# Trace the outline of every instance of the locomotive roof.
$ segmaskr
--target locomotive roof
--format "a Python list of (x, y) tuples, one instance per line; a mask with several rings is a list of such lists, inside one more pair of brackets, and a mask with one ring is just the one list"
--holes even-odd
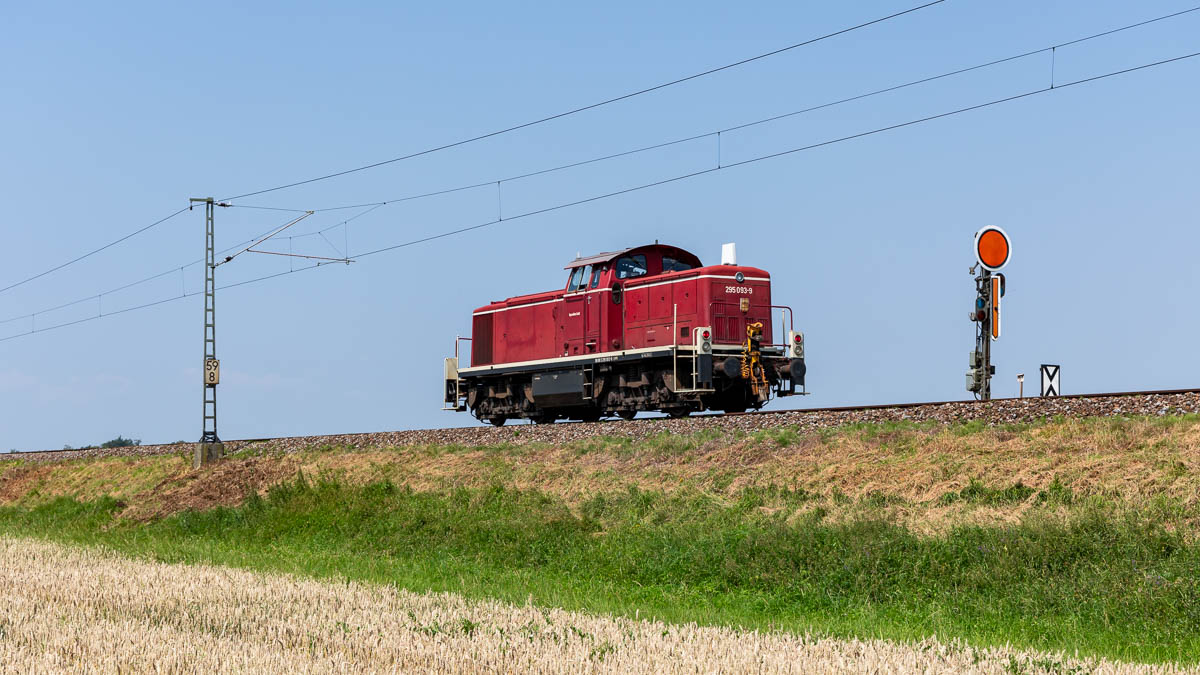
[(604, 252), (588, 256), (576, 258), (563, 268), (570, 269), (586, 265), (611, 261), (623, 255), (636, 250), (647, 249), (658, 249), (664, 252), (672, 251), (692, 259), (693, 264), (698, 267), (701, 263), (698, 257), (689, 252), (674, 246), (657, 244), (650, 244), (623, 249), (611, 252)]

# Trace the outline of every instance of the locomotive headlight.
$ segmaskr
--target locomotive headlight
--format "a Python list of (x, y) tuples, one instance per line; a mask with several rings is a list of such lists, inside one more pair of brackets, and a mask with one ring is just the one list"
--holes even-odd
[(803, 358), (804, 354), (804, 337), (802, 333), (793, 331), (789, 333), (791, 344), (792, 342), (791, 351), (792, 355), (796, 358)]
[(698, 354), (708, 354), (712, 352), (711, 335), (711, 329), (708, 327), (698, 327), (694, 329), (694, 344)]

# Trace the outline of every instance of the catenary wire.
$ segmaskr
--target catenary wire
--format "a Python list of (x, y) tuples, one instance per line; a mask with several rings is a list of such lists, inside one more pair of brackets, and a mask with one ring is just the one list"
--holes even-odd
[[(1081, 43), (1199, 11), (1200, 5), (1191, 8), (1141, 21), (1079, 38), (1008, 56), (840, 99), (719, 129), (640, 147), (510, 176), (374, 202), (359, 203), (314, 209), (315, 213), (367, 207), (376, 207), (491, 186), (578, 167), (707, 138), (820, 110), (991, 67), (1041, 54), (1049, 53), (1064, 47)], [(235, 208), (280, 208), (233, 204)], [(279, 209), (300, 212), (300, 209)], [(340, 223), (322, 231), (337, 227)]]
[[(91, 251), (47, 270), (0, 289), (0, 293), (5, 292), (74, 264), (149, 230), (191, 209), (193, 204), (178, 210), (167, 216)], [(299, 210), (266, 206), (248, 206), (238, 205), (244, 208), (278, 211), (290, 211), (303, 212)], [(98, 295), (103, 295), (123, 289), (115, 289)], [(0, 324), (4, 323), (11, 320), (0, 321)], [(97, 296), (92, 296), (86, 299), (93, 299)], [(153, 278), (164, 275), (157, 275)]]
[[(1113, 77), (1198, 57), (1200, 52), (1194, 52), (1176, 57), (1165, 59), (1052, 86), (1045, 87), (990, 101), (826, 141), (768, 154), (734, 163), (702, 170), (591, 197), (523, 213), (500, 220), (495, 220), (463, 227), (355, 255), (358, 259), (506, 222), (583, 204), (750, 164), (920, 124), (960, 114), (1056, 91)], [(76, 320), (0, 338), (0, 342), (95, 320), (99, 318), (163, 304), (199, 294), (195, 292)], [(236, 288), (317, 268), (334, 262), (320, 262), (310, 265), (221, 286), (217, 290)]]
[(230, 201), (277, 191), (308, 184), (367, 170), (479, 141), (573, 115), (734, 68), (903, 16), (941, 3), (947, 0), (934, 0), (927, 3), (767, 52), (714, 68), (583, 106), (498, 130), (385, 160), (307, 179), (224, 198), (220, 201)]
[[(97, 293), (93, 293), (77, 299), (54, 306), (0, 320), (0, 325), (34, 317), (107, 296), (129, 288), (173, 274), (194, 266), (204, 263), (204, 259), (200, 258), (179, 266), (172, 267), (162, 272)], [(332, 229), (349, 223), (380, 207), (373, 206), (362, 212), (319, 231), (310, 232), (289, 237), (293, 240), (317, 235)], [(267, 230), (252, 238), (248, 239), (216, 252), (217, 257), (250, 243), (259, 238), (269, 234), (272, 230)], [(288, 211), (305, 212), (297, 209), (271, 209)], [(192, 294), (184, 293), (182, 298)]]
[[(1198, 11), (1200, 7), (1194, 7), (1036, 50), (831, 102), (715, 131), (608, 155), (501, 179), (389, 200), (376, 204), (383, 205), (483, 187), (499, 182), (511, 181), (666, 147), (774, 121), (981, 69), (1162, 21)], [(475, 141), (573, 114), (738, 66), (919, 10), (945, 0), (936, 0), (901, 12), (724, 66), (577, 109), (463, 141), (384, 162), (326, 176), (230, 198), (234, 199), (261, 194), (358, 171)], [(2, 293), (72, 265), (163, 223), (189, 210), (189, 206), (76, 258), (0, 289)], [(122, 290), (125, 286), (91, 296), (40, 312), (48, 312)], [(303, 209), (250, 205), (236, 205), (242, 208), (297, 212)], [(377, 205), (370, 203), (320, 209), (326, 211)], [(135, 285), (164, 276), (172, 270), (129, 284)], [(38, 314), (34, 313), (1, 321), (0, 324)], [(319, 234), (332, 228), (309, 234)]]
[[(31, 318), (100, 298), (170, 275), (204, 263), (204, 259), (200, 258), (184, 264), (172, 267), (164, 271), (98, 293), (94, 293), (74, 300), (33, 312), (14, 316), (0, 321), (0, 325)], [(216, 255), (220, 255), (245, 245), (270, 232), (269, 229), (257, 236), (216, 252)], [(192, 294), (183, 293), (181, 298)]]
[(482, 223), (354, 255), (356, 259), (498, 224), (609, 198), (729, 169), (899, 129), (1042, 94), (1200, 56), (1200, 51), (1184, 55), (1056, 85), (1044, 87), (966, 107), (820, 142), (692, 172), (628, 188), (489, 221)]
[(326, 232), (348, 224), (392, 202), (379, 203), (331, 209), (329, 210), (342, 210), (342, 208), (359, 208), (368, 207), (363, 211), (351, 217), (333, 224), (322, 229), (306, 232), (292, 236), (291, 239), (298, 239), (321, 235)]
[(0, 293), (13, 289), (74, 264), (124, 241), (166, 222), (188, 210), (191, 207), (183, 207), (173, 213), (104, 245), (68, 261), (22, 280), (11, 284), (0, 289)]

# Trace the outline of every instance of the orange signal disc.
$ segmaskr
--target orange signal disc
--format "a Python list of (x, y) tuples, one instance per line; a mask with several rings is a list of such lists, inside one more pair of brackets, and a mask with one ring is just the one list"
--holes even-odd
[(1001, 268), (1007, 263), (1010, 253), (1010, 247), (1008, 239), (1004, 232), (997, 228), (986, 228), (976, 237), (976, 249), (978, 260), (986, 268), (993, 271)]

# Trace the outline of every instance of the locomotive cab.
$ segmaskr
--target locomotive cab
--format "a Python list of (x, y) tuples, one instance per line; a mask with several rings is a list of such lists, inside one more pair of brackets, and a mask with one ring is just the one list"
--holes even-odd
[[(574, 259), (566, 265), (567, 279), (562, 290), (510, 298), (477, 308), (473, 313), (470, 364), (463, 367), (457, 356), (446, 367), (445, 408), (471, 411), (477, 418), (499, 424), (518, 417), (544, 423), (560, 419), (594, 420), (606, 416), (632, 417), (639, 411), (661, 411), (677, 417), (708, 409), (738, 412), (763, 406), (772, 397), (803, 393), (805, 371), (803, 334), (795, 330), (791, 308), (772, 304), (769, 273), (725, 259), (721, 265), (704, 266), (697, 256), (682, 249), (658, 243)], [(777, 334), (772, 319), (777, 313), (784, 324)]]

